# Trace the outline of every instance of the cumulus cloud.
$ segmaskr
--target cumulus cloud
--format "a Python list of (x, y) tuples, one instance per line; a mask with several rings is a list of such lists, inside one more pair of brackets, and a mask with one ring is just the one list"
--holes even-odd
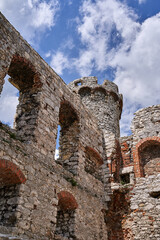
[[(126, 5), (126, 1), (122, 2), (118, 0), (84, 0), (80, 9), (80, 16), (77, 22), (77, 31), (80, 43), (79, 56), (75, 58), (70, 58), (68, 52), (66, 53), (66, 48), (71, 51), (74, 47), (73, 41), (69, 39), (54, 55), (50, 52), (45, 56), (51, 58), (51, 65), (58, 74), (62, 74), (65, 69), (75, 69), (83, 76), (91, 75), (93, 71), (105, 72), (109, 68), (114, 69), (115, 74), (115, 78), (114, 82), (119, 86), (120, 91), (124, 96), (124, 110), (121, 121), (122, 133), (127, 134), (133, 114), (138, 108), (160, 103), (159, 90), (159, 82), (160, 70), (159, 66), (160, 58), (160, 46), (159, 42), (160, 36), (160, 14), (147, 19), (141, 24), (138, 21), (138, 17), (133, 10)], [(55, 15), (58, 9), (58, 0), (51, 0), (48, 2), (37, 0), (17, 0), (13, 1), (9, 0), (0, 0), (0, 9), (4, 11), (7, 18), (15, 22), (14, 25), (23, 32), (27, 39), (32, 40), (37, 31), (42, 31), (55, 25)], [(20, 15), (14, 19), (15, 13)], [(139, 4), (145, 1), (139, 0)]]
[(26, 40), (33, 44), (35, 41), (35, 36), (37, 41), (37, 35), (38, 33), (50, 28), (55, 25), (55, 16), (58, 10), (58, 0), (51, 0), (47, 2), (46, 1), (36, 0), (5, 0), (1, 0), (0, 3), (0, 10), (22, 35)]
[(18, 104), (18, 90), (14, 87), (8, 82), (8, 75), (5, 79), (5, 83), (3, 87), (2, 95), (0, 97), (0, 121), (2, 121), (4, 123), (8, 124), (12, 127), (13, 126), (14, 118), (16, 112), (16, 108)]
[(91, 74), (93, 70), (105, 71), (109, 67), (115, 69), (115, 82), (119, 87), (120, 91), (124, 96), (124, 110), (121, 122), (121, 131), (122, 135), (127, 134), (129, 130), (131, 121), (133, 114), (138, 108), (145, 107), (149, 105), (160, 103), (160, 98), (159, 94), (160, 88), (159, 82), (160, 70), (158, 66), (160, 61), (160, 47), (159, 43), (160, 35), (160, 14), (147, 19), (141, 24), (138, 21), (137, 15), (125, 4), (117, 0), (96, 0), (95, 2), (85, 0), (81, 8), (82, 19), (78, 27), (78, 31), (81, 41), (85, 47), (80, 52), (79, 58), (75, 61), (77, 69), (81, 75), (87, 75)]
[(45, 58), (49, 58), (51, 55), (51, 51), (49, 51), (45, 54)]
[[(87, 74), (91, 74), (93, 67), (102, 72), (108, 66), (109, 62), (109, 58), (108, 53), (112, 51), (116, 51), (120, 44), (126, 49), (129, 47), (135, 36), (140, 26), (138, 22), (136, 22), (137, 16), (133, 11), (124, 4), (116, 0), (96, 0), (95, 2), (86, 0), (88, 1), (84, 1), (80, 11), (82, 18), (79, 24), (78, 29), (79, 36), (81, 41), (84, 45), (84, 49), (81, 49), (79, 59), (77, 59), (76, 66), (78, 66), (78, 70), (82, 75)], [(111, 42), (114, 47), (111, 50)], [(87, 68), (85, 67), (87, 63)]]
[(62, 74), (64, 69), (69, 68), (69, 61), (67, 56), (65, 56), (63, 52), (59, 51), (57, 52), (56, 53), (52, 55), (52, 58), (50, 64), (53, 69), (59, 74), (61, 75)]
[(160, 88), (160, 70), (159, 66), (160, 58), (160, 47), (159, 43), (160, 35), (160, 14), (157, 15), (148, 19), (141, 25), (141, 29), (138, 33), (136, 39), (132, 42), (131, 48), (129, 52), (121, 51), (117, 52), (112, 58), (111, 65), (117, 68), (115, 79), (115, 83), (119, 86), (120, 92), (122, 92), (125, 100), (124, 107), (129, 112), (124, 111), (122, 122), (122, 133), (125, 131), (126, 126), (123, 126), (123, 122), (128, 122), (128, 129), (129, 127), (130, 121), (125, 121), (129, 116), (133, 115), (133, 110), (136, 110), (141, 107), (145, 107), (151, 105), (159, 104), (160, 100), (160, 94), (159, 96)]
[[(52, 53), (50, 50), (49, 54), (50, 52), (50, 56), (47, 52), (46, 57), (51, 57), (50, 63), (51, 67), (59, 74), (62, 75), (65, 69), (72, 69), (74, 66), (74, 59), (69, 57), (69, 54), (74, 47), (75, 49), (75, 45), (72, 38), (70, 37), (69, 36), (66, 40), (61, 42), (59, 49), (55, 52)], [(68, 52), (68, 56), (67, 54)]]
[[(28, 42), (36, 46), (39, 38), (41, 34), (45, 32), (45, 30), (49, 29), (54, 26), (55, 22), (55, 17), (58, 10), (59, 9), (58, 0), (40, 1), (42, 0), (0, 0), (0, 10), (5, 16), (14, 26)], [(0, 114), (1, 118), (0, 120), (12, 126), (13, 124), (14, 116), (16, 111), (16, 107), (18, 103), (17, 91), (12, 85), (8, 83), (7, 78), (4, 86), (2, 94), (0, 97), (1, 104), (0, 105)]]
[[(147, 19), (141, 24), (138, 21), (138, 17), (132, 9), (128, 7), (125, 3), (118, 0), (97, 0), (93, 1), (89, 0), (84, 0), (80, 10), (80, 17), (78, 22), (77, 20), (77, 30), (81, 44), (78, 57), (73, 59), (67, 57), (62, 49), (52, 56), (51, 66), (60, 74), (62, 74), (64, 69), (73, 67), (83, 76), (91, 75), (93, 70), (102, 72), (110, 68), (114, 69), (115, 74), (115, 78), (114, 82), (119, 86), (120, 91), (124, 96), (124, 109), (121, 122), (121, 131), (123, 135), (129, 131), (131, 119), (133, 118), (133, 114), (138, 108), (159, 103), (160, 99), (159, 92), (160, 88), (159, 83), (160, 70), (159, 66), (160, 58), (160, 46), (159, 42), (160, 36), (160, 14)], [(140, 4), (145, 1), (139, 1)]]

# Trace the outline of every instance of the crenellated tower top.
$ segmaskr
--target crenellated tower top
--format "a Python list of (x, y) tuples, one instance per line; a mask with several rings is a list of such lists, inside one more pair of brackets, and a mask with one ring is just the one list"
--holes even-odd
[(75, 80), (68, 85), (71, 90), (76, 93), (80, 95), (81, 98), (83, 103), (88, 107), (97, 118), (98, 119), (99, 127), (108, 134), (114, 134), (116, 138), (120, 136), (119, 128), (119, 121), (121, 117), (122, 107), (123, 103), (123, 99), (121, 94), (119, 94), (117, 85), (112, 82), (108, 80), (104, 80), (103, 84), (99, 85), (97, 82), (97, 78), (92, 76), (90, 77), (85, 77), (78, 79)]

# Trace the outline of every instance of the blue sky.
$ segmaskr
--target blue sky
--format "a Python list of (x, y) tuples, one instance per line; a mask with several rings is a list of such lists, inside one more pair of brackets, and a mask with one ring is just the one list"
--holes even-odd
[[(123, 94), (124, 100), (124, 108), (121, 123), (121, 135), (128, 135), (131, 122), (134, 112), (140, 108), (156, 104), (160, 104), (160, 43), (160, 0), (50, 0), (46, 1), (36, 0), (0, 0), (0, 10), (13, 25), (21, 34), (62, 78), (67, 83), (82, 76), (97, 76), (100, 84), (106, 79), (113, 81), (119, 86), (119, 91)], [(16, 90), (6, 81), (4, 89), (1, 99), (0, 110), (1, 120), (9, 123), (13, 122), (13, 117), (18, 100)], [(8, 104), (11, 100), (12, 104)]]

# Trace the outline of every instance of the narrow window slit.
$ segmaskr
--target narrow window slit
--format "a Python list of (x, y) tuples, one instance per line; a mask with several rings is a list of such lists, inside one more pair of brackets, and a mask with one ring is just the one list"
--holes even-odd
[(59, 144), (60, 146), (59, 139), (60, 135), (61, 127), (62, 126), (58, 125), (57, 130), (57, 134), (56, 143), (55, 156), (55, 160), (58, 160), (59, 158)]

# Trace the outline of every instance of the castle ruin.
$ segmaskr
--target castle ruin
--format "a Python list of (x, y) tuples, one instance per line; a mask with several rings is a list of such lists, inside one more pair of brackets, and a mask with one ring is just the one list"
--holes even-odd
[[(6, 240), (10, 239), (21, 240), (110, 240), (160, 240), (160, 105), (150, 107), (137, 111), (131, 125), (132, 135), (120, 138), (119, 125), (123, 104), (123, 99), (116, 85), (105, 79), (102, 85), (97, 84), (97, 77), (86, 77), (73, 81), (67, 86), (64, 82), (54, 71), (20, 35), (1, 13), (0, 15), (0, 92), (2, 91), (5, 77), (8, 73), (10, 77), (9, 81), (19, 90), (19, 103), (17, 107), (15, 120), (13, 129), (0, 122), (0, 239)], [(55, 160), (57, 129), (59, 125), (61, 126), (59, 144), (59, 158)]]

